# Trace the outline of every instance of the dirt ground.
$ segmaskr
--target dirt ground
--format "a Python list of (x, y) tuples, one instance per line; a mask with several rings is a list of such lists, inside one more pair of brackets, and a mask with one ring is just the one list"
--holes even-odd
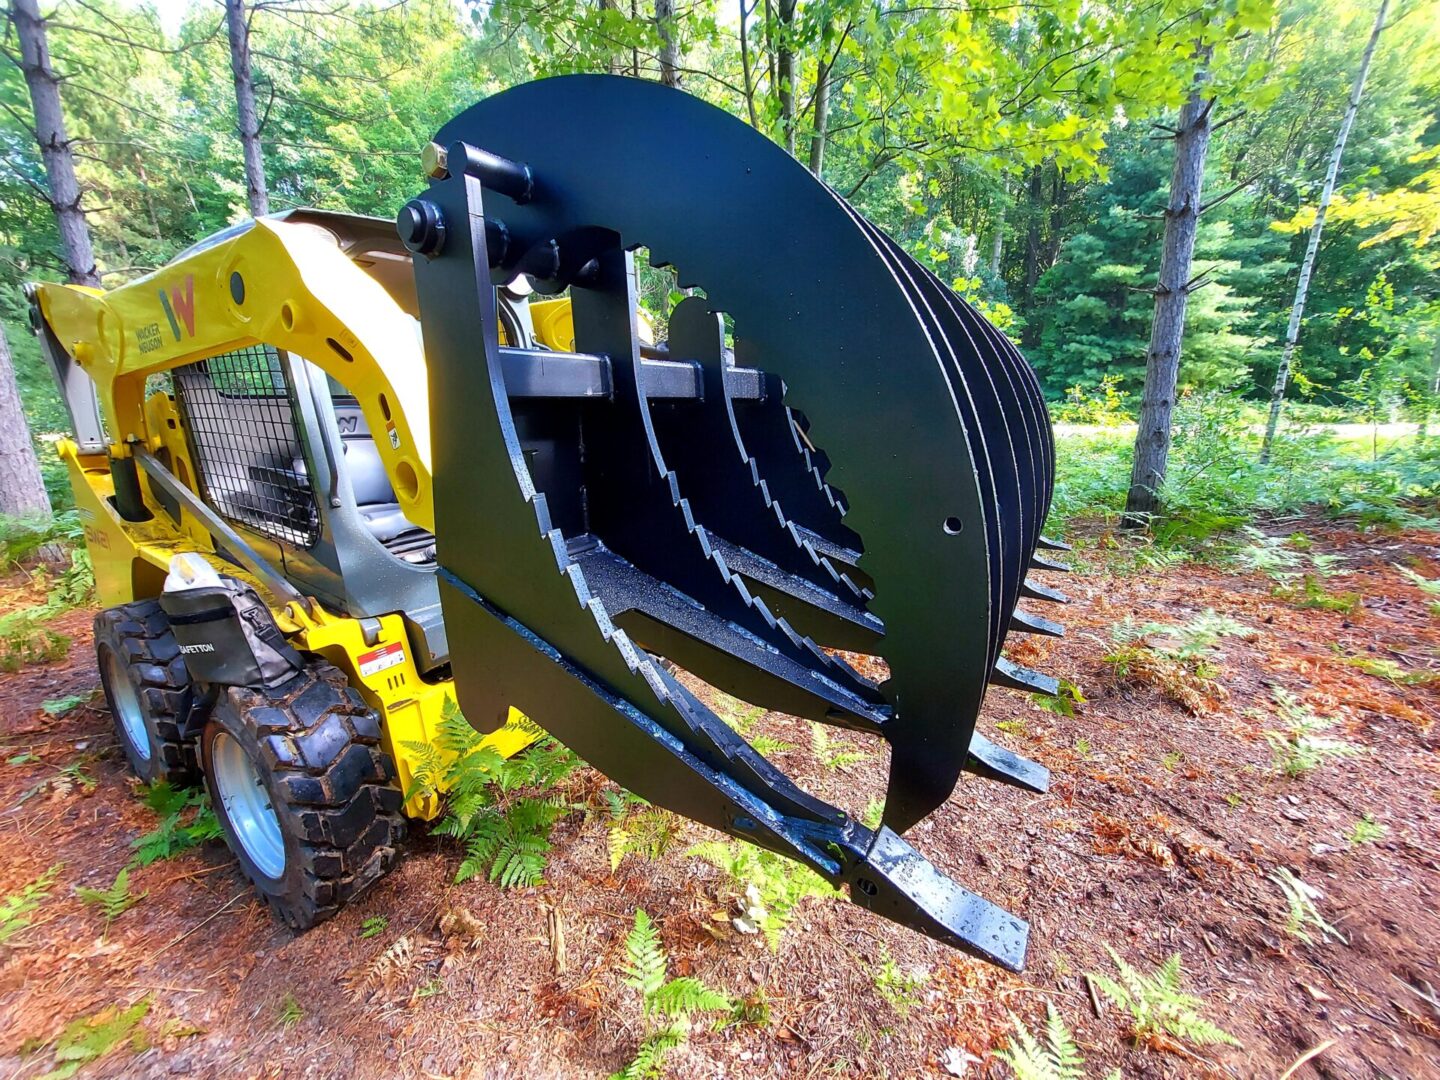
[[(620, 979), (624, 937), (639, 905), (657, 921), (675, 974), (693, 974), (733, 997), (768, 1002), (769, 1019), (714, 1030), (702, 1022), (669, 1063), (673, 1076), (1008, 1076), (993, 1054), (1010, 1036), (1012, 1013), (1037, 1029), (1048, 1002), (1067, 1021), (1087, 1059), (1087, 1075), (1277, 1077), (1314, 1048), (1294, 1077), (1440, 1077), (1440, 780), (1440, 613), (1397, 564), (1440, 578), (1440, 532), (1368, 533), (1307, 521), (1316, 551), (1342, 558), (1324, 590), (1362, 596), (1355, 613), (1307, 608), (1274, 596), (1270, 578), (1193, 564), (1119, 574), (1134, 558), (1102, 533), (1090, 536), (1068, 581), (1067, 637), (1014, 643), (1015, 659), (1072, 681), (1086, 698), (1072, 717), (1045, 710), (1013, 691), (992, 692), (979, 729), (1053, 770), (1051, 793), (1035, 797), (967, 776), (949, 804), (911, 833), (914, 844), (963, 885), (1031, 921), (1028, 970), (1013, 977), (834, 900), (806, 899), (777, 952), (731, 927), (732, 899), (720, 873), (684, 851), (709, 835), (696, 826), (658, 862), (631, 855), (612, 874), (601, 814), (574, 810), (556, 826), (545, 885), (506, 892), (480, 879), (453, 886), (460, 850), (419, 826), (398, 868), (350, 911), (300, 937), (280, 927), (254, 899), (223, 846), (215, 842), (133, 872), (130, 889), (145, 898), (110, 924), (74, 895), (75, 886), (108, 886), (157, 816), (136, 798), (101, 699), (52, 719), (42, 703), (97, 687), (86, 611), (62, 616), (57, 627), (74, 637), (67, 658), (0, 676), (0, 802), (0, 899), (60, 864), (50, 893), (0, 953), (0, 1074), (34, 1079), (57, 1065), (52, 1040), (72, 1019), (148, 1001), (139, 1039), (84, 1067), (83, 1076), (523, 1077), (604, 1075), (626, 1064), (643, 1035), (638, 999)], [(1242, 1041), (1243, 1048), (1133, 1045), (1126, 1016), (1087, 986), (1086, 973), (1115, 974), (1106, 945), (1146, 972), (1177, 951), (1206, 1016)], [(1160, 680), (1114, 672), (1112, 627), (1124, 619), (1182, 625), (1209, 608), (1246, 628), (1219, 641), (1190, 712)], [(858, 812), (884, 788), (882, 754), (840, 771), (820, 763), (804, 723), (767, 715), (759, 729), (796, 745), (775, 760), (814, 792)], [(1273, 687), (1338, 723), (1326, 734), (1365, 749), (1292, 779), (1276, 773), (1266, 731), (1281, 727)], [(1314, 904), (1349, 944), (1310, 930), (1314, 945), (1285, 932), (1287, 904), (1272, 876), (1282, 866), (1324, 894)], [(441, 933), (439, 919), (460, 908), (474, 916), (483, 936), (474, 948)], [(886, 969), (916, 981), (913, 1003), (892, 1004), (877, 985)], [(1366, 814), (1385, 832), (1361, 845), (1346, 837)], [(367, 989), (363, 973), (388, 953), (393, 976)], [(33, 586), (15, 577), (0, 606), (33, 600)], [(601, 783), (579, 775), (574, 791), (593, 800)], [(377, 915), (389, 921), (371, 937), (362, 928)]]

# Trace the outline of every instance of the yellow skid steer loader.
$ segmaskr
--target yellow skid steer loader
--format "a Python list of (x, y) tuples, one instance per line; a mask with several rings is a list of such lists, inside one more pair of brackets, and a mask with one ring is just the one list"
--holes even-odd
[[(806, 864), (875, 913), (1013, 969), (1023, 964), (1026, 924), (947, 879), (899, 836), (949, 797), (962, 770), (1042, 792), (1048, 775), (974, 732), (987, 684), (1053, 693), (1055, 683), (1000, 656), (1008, 630), (1058, 635), (1059, 625), (1018, 608), (1019, 599), (1064, 600), (1026, 574), (1060, 567), (1037, 553), (1053, 484), (1054, 448), (1038, 381), (1007, 339), (804, 168), (739, 121), (675, 90), (614, 77), (575, 76), (524, 85), (481, 102), (446, 125), (422, 155), (428, 187), (388, 221), (303, 209), (238, 224), (184, 251), (162, 270), (109, 292), (51, 283), (31, 286), (32, 318), (69, 409), (75, 435), (61, 443), (105, 610), (95, 619), (97, 659), (121, 746), (142, 780), (207, 784), (226, 838), (253, 884), (291, 926), (303, 929), (334, 913), (393, 864), (409, 818), (434, 818), (442, 795), (414, 782), (450, 697), (502, 755), (520, 753), (544, 728), (601, 771), (648, 800)], [(892, 762), (884, 818), (874, 830), (800, 789), (684, 687), (675, 668), (750, 703), (884, 739)], [(633, 250), (645, 245), (654, 265), (674, 265), (687, 296), (654, 325), (639, 309)]]

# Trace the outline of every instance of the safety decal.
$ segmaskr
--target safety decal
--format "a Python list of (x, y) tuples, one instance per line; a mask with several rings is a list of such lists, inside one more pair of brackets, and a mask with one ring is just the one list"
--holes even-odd
[(404, 644), (397, 641), (360, 655), (357, 661), (358, 671), (362, 677), (368, 677), (390, 668), (402, 665), (405, 660)]

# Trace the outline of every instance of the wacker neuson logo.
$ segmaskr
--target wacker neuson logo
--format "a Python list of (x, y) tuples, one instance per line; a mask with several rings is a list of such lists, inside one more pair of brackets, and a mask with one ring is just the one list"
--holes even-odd
[(214, 645), (210, 643), (200, 643), (196, 644), (180, 645), (180, 651), (185, 654), (208, 653), (213, 653), (216, 651)]

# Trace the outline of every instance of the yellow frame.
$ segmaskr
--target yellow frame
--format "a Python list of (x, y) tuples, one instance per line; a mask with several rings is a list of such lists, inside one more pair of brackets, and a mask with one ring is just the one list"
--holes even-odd
[[(208, 531), (186, 511), (174, 525), (142, 474), (142, 492), (155, 517), (145, 523), (123, 521), (114, 508), (109, 457), (128, 457), (134, 444), (169, 453), (172, 473), (195, 491), (197, 474), (174, 402), (167, 394), (144, 395), (147, 376), (255, 344), (267, 344), (317, 364), (357, 398), (407, 519), (434, 532), (427, 371), (412, 317), (386, 289), (311, 222), (262, 219), (234, 235), (220, 234), (156, 272), (109, 292), (55, 283), (38, 285), (35, 300), (59, 343), (93, 380), (111, 443), (108, 454), (84, 454), (74, 442), (63, 439), (56, 448), (68, 471), (104, 606), (158, 596), (171, 558), (181, 551), (197, 551), (268, 596), (262, 584), (216, 555)], [(313, 606), (313, 613), (268, 597), (278, 625), (298, 649), (318, 654), (341, 669), (379, 715), (402, 791), (410, 789), (420, 760), (407, 744), (433, 744), (451, 683), (424, 681), (415, 667), (399, 614), (381, 616), (379, 637), (367, 641), (359, 621)], [(368, 677), (359, 675), (357, 657), (394, 641), (405, 646), (404, 663)], [(508, 724), (484, 740), (507, 757), (534, 741), (524, 726)], [(439, 798), (417, 794), (405, 804), (407, 814), (429, 819), (439, 812)], [(548, 309), (546, 322), (562, 334), (569, 323), (567, 301)], [(327, 214), (326, 223), (343, 232), (348, 219), (365, 226), (368, 221)]]

